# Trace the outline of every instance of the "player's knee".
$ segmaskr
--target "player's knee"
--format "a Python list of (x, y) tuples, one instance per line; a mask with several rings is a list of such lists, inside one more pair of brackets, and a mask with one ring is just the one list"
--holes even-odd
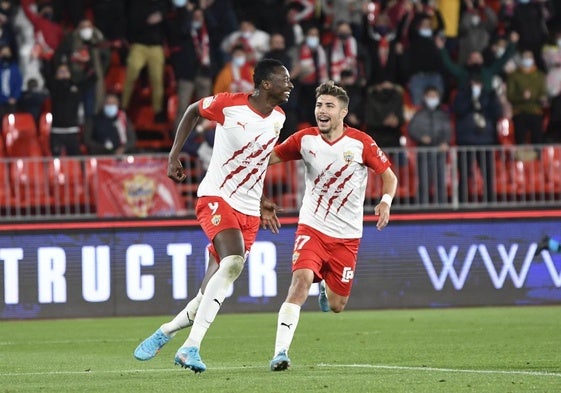
[(231, 281), (235, 281), (242, 271), (244, 266), (245, 258), (239, 255), (231, 255), (222, 259), (220, 263), (220, 269), (224, 269), (223, 270)]
[(331, 311), (335, 313), (339, 313), (343, 311), (344, 310), (347, 303), (347, 299), (345, 298), (343, 299), (337, 299), (333, 302), (334, 303), (330, 302), (330, 307)]

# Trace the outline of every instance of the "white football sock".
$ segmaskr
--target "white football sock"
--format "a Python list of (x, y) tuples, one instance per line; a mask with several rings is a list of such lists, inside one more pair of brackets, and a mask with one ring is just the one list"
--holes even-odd
[(212, 276), (208, 282), (192, 327), (189, 335), (182, 347), (189, 347), (194, 346), (199, 348), (202, 341), (208, 329), (214, 320), (224, 300), (229, 287), (237, 278), (243, 269), (245, 257), (237, 255), (231, 255), (222, 259), (216, 273)]
[(187, 327), (191, 326), (196, 315), (199, 306), (203, 296), (202, 292), (199, 290), (198, 295), (190, 301), (182, 311), (178, 313), (172, 321), (162, 324), (160, 328), (165, 335), (172, 337), (180, 330)]
[(278, 315), (278, 321), (275, 345), (275, 350), (274, 355), (278, 354), (280, 351), (284, 350), (288, 351), (294, 336), (295, 331), (298, 324), (301, 306), (292, 303), (284, 302), (281, 306)]

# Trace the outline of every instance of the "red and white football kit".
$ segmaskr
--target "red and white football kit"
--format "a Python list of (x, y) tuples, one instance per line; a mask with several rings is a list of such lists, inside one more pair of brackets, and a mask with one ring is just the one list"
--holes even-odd
[[(254, 242), (260, 223), (260, 203), (269, 157), (277, 141), (285, 120), (285, 115), (281, 108), (277, 107), (266, 117), (253, 108), (249, 102), (250, 93), (222, 93), (202, 99), (199, 103), (200, 116), (217, 122), (213, 151), (207, 172), (199, 186), (197, 194), (199, 198), (196, 209), (198, 220), (205, 233), (212, 240), (221, 230), (236, 228), (243, 232), (247, 252)], [(212, 246), (208, 249), (219, 262), (221, 260)]]
[(275, 147), (276, 154), (284, 161), (302, 159), (305, 164), (306, 173), (305, 178), (306, 185), (300, 214), (293, 255), (293, 271), (303, 268), (314, 270), (316, 282), (325, 279), (329, 287), (336, 293), (342, 296), (348, 296), (351, 290), (357, 254), (363, 228), (363, 208), (369, 168), (381, 175), (390, 165), (388, 158), (369, 135), (359, 130), (345, 126), (345, 131), (339, 139), (331, 142), (325, 140), (316, 126), (298, 131), (281, 144)]

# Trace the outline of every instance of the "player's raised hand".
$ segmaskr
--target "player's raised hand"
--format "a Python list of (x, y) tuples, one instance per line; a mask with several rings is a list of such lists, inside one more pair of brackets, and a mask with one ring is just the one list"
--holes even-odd
[(186, 179), (186, 175), (181, 163), (181, 162), (178, 158), (176, 159), (170, 160), (168, 161), (168, 165), (167, 176), (174, 181), (178, 183), (179, 183)]
[(272, 201), (262, 196), (260, 209), (261, 217), (261, 225), (263, 229), (270, 229), (272, 233), (278, 234), (281, 226), (280, 222), (276, 214), (276, 211), (279, 210), (278, 206)]

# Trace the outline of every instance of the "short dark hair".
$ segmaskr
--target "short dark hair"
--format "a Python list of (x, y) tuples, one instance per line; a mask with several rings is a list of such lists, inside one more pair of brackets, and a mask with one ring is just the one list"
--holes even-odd
[(267, 58), (258, 62), (255, 67), (253, 75), (254, 84), (255, 88), (259, 88), (259, 87), (263, 81), (268, 80), (278, 67), (284, 67), (283, 63), (276, 59)]
[(336, 85), (334, 81), (330, 80), (319, 85), (316, 89), (316, 99), (322, 95), (329, 95), (337, 98), (340, 102), (344, 104), (344, 107), (348, 107), (349, 101), (349, 97), (345, 89), (340, 86)]

